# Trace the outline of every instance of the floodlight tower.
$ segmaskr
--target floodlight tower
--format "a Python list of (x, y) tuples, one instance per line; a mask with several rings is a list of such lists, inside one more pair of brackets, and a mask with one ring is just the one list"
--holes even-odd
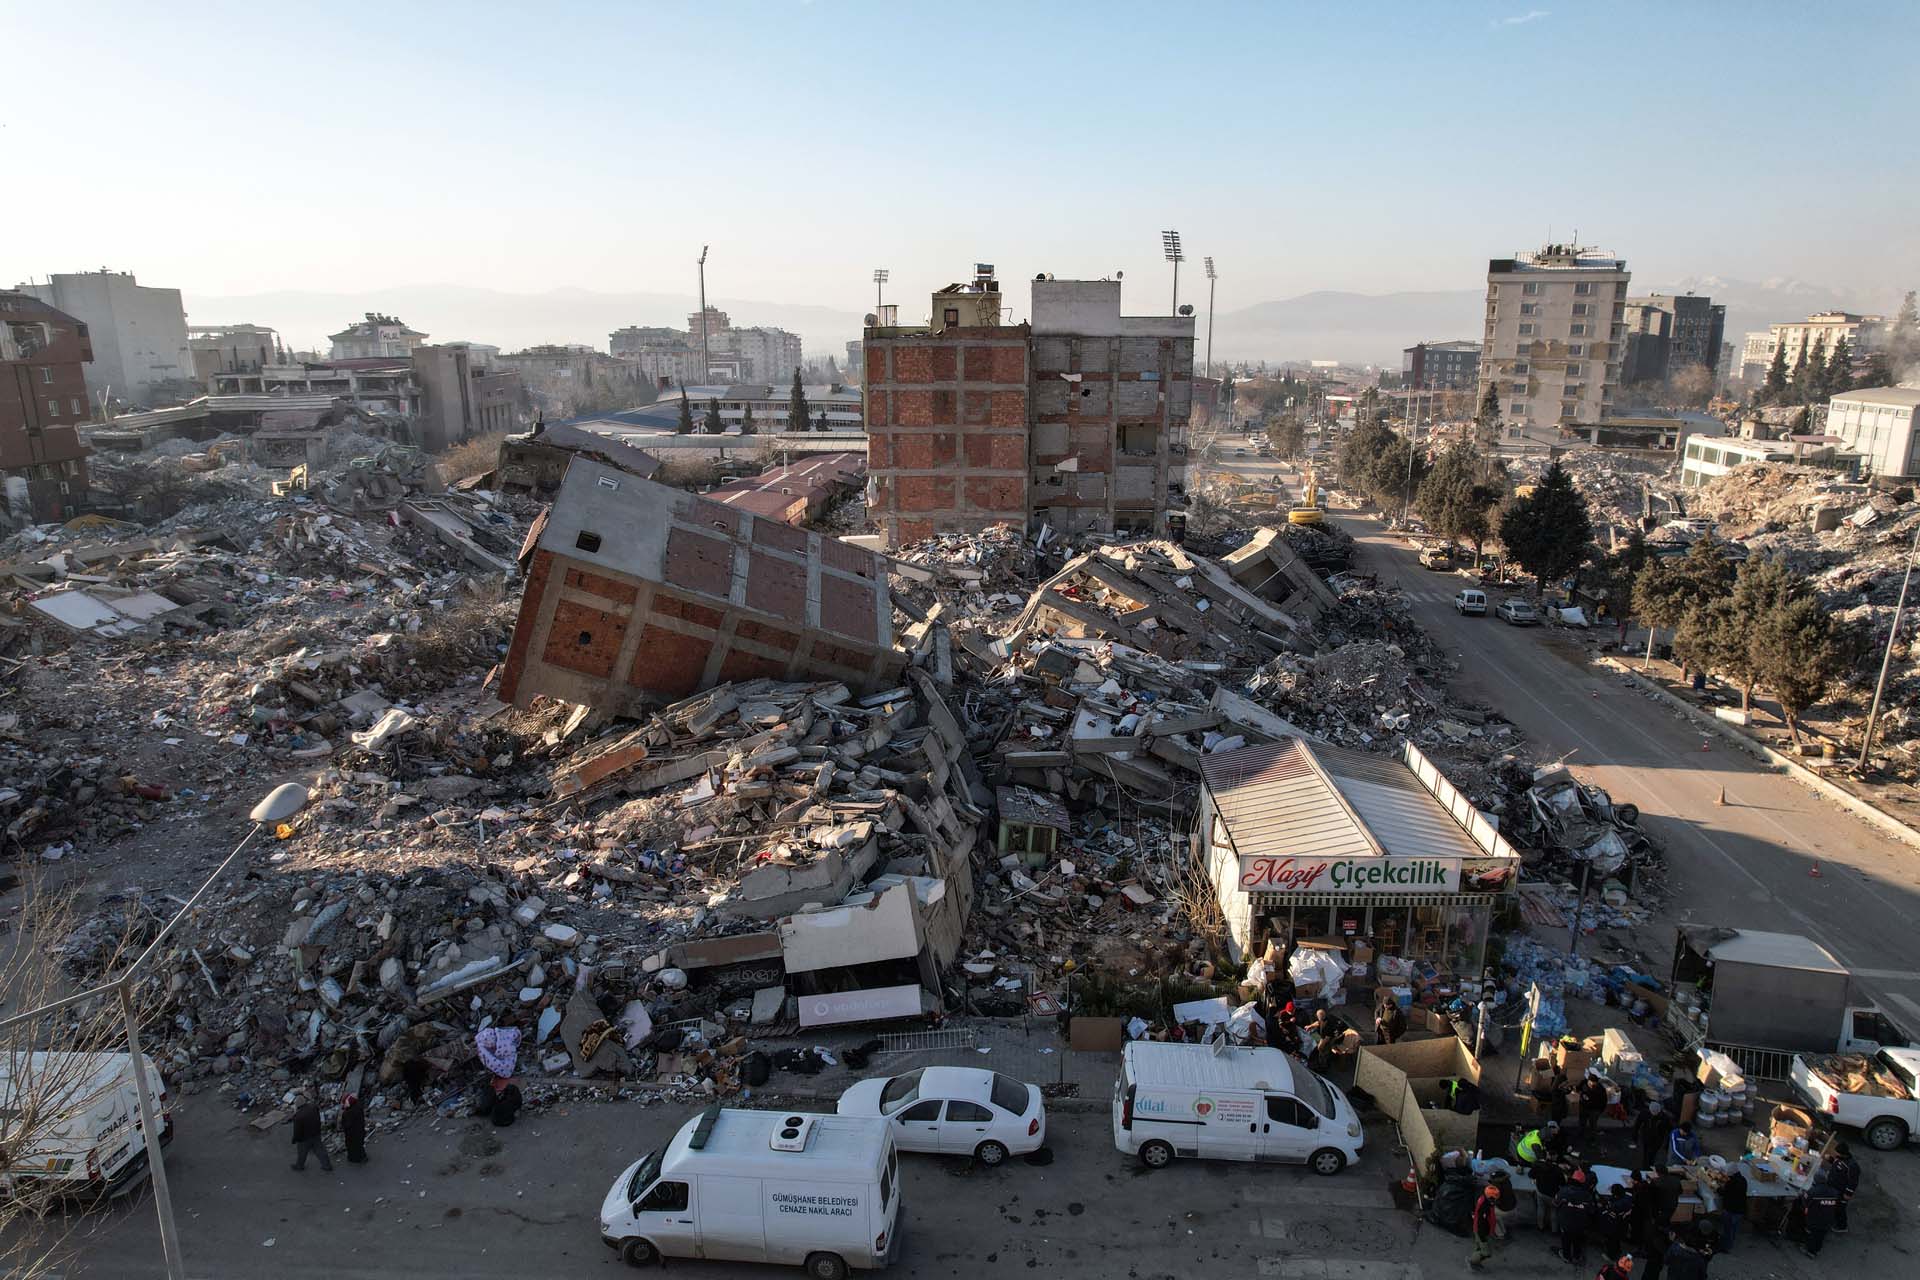
[(884, 268), (876, 268), (873, 273), (873, 280), (876, 286), (876, 314), (878, 314), (883, 304), (882, 288), (889, 278), (890, 272)]
[(702, 363), (700, 378), (701, 383), (705, 384), (710, 376), (710, 359), (708, 349), (708, 332), (710, 327), (706, 313), (707, 307), (704, 291), (704, 265), (707, 258), (709, 246), (704, 245), (698, 260), (699, 276), (699, 291)]
[(1207, 255), (1204, 259), (1205, 274), (1209, 282), (1209, 298), (1206, 363), (1206, 376), (1211, 379), (1211, 348), (1213, 332), (1214, 294), (1217, 277), (1213, 258)]
[(1172, 289), (1173, 301), (1171, 313), (1178, 315), (1178, 285), (1179, 265), (1184, 259), (1181, 243), (1180, 233), (1176, 230), (1167, 230), (1162, 232), (1165, 260), (1173, 264), (1173, 282)]

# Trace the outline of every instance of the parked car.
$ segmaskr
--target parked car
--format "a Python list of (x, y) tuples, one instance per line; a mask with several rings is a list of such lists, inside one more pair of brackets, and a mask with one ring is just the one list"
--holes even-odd
[(891, 1078), (862, 1080), (851, 1087), (837, 1101), (836, 1112), (845, 1116), (877, 1116), (889, 1120), (898, 1146), (907, 1151), (970, 1155), (989, 1167), (1000, 1164), (1010, 1155), (1035, 1151), (1044, 1144), (1046, 1125), (1042, 1095), (1037, 1087), (985, 1069), (935, 1066), (917, 1069)]
[(1540, 625), (1540, 615), (1531, 603), (1517, 598), (1510, 598), (1499, 605), (1496, 611), (1497, 616), (1510, 625), (1519, 626), (1531, 626)]
[(1457, 612), (1463, 615), (1482, 616), (1487, 612), (1487, 599), (1483, 591), (1471, 587), (1457, 592), (1452, 601)]
[(1425, 567), (1433, 569), (1450, 569), (1454, 567), (1454, 556), (1451, 548), (1442, 546), (1424, 548), (1419, 554), (1419, 562)]
[(1883, 1048), (1869, 1056), (1810, 1057), (1794, 1055), (1789, 1076), (1795, 1093), (1828, 1122), (1862, 1131), (1869, 1145), (1884, 1152), (1904, 1146), (1920, 1128), (1920, 1103), (1914, 1090), (1920, 1087), (1920, 1053), (1904, 1048)]

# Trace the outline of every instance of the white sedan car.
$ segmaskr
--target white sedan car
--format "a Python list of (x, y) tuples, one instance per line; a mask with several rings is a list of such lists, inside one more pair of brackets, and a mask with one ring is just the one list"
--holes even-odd
[(1046, 1117), (1039, 1088), (982, 1068), (926, 1067), (888, 1078), (862, 1080), (844, 1092), (835, 1106), (839, 1115), (882, 1117), (892, 1121), (897, 1147), (909, 1151), (970, 1155), (986, 1166), (998, 1166), (1012, 1154), (1030, 1153), (1045, 1144)]

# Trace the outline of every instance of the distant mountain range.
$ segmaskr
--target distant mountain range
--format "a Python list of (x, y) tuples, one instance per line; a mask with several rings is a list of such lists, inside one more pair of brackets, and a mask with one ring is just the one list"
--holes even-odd
[[(698, 298), (671, 293), (603, 293), (573, 287), (528, 294), (432, 283), (351, 293), (288, 291), (236, 296), (186, 295), (190, 324), (256, 323), (273, 326), (293, 348), (325, 350), (325, 338), (373, 310), (392, 314), (438, 341), (463, 340), (496, 344), (510, 351), (543, 342), (578, 342), (605, 350), (610, 332), (629, 325), (685, 326)], [(1401, 350), (1418, 342), (1478, 338), (1485, 291), (1477, 289), (1376, 294), (1323, 290), (1215, 314), (1215, 359), (1333, 360), (1398, 368)], [(1727, 340), (1738, 345), (1744, 333), (1823, 309), (1892, 313), (1900, 301), (1897, 289), (1872, 298), (1787, 278), (1757, 282), (1717, 277), (1695, 277), (1656, 287), (1634, 282), (1634, 294), (1697, 292), (1727, 304)], [(708, 302), (727, 312), (735, 325), (771, 325), (799, 333), (806, 353), (844, 356), (844, 343), (860, 334), (864, 312), (715, 296)], [(1198, 316), (1199, 359), (1205, 359), (1206, 316)]]

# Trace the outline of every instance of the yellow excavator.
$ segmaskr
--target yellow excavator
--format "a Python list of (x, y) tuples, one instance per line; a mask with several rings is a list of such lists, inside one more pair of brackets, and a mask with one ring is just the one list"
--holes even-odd
[(1300, 502), (1288, 511), (1288, 522), (1293, 525), (1314, 526), (1322, 524), (1325, 518), (1324, 509), (1319, 500), (1316, 473), (1310, 468)]

